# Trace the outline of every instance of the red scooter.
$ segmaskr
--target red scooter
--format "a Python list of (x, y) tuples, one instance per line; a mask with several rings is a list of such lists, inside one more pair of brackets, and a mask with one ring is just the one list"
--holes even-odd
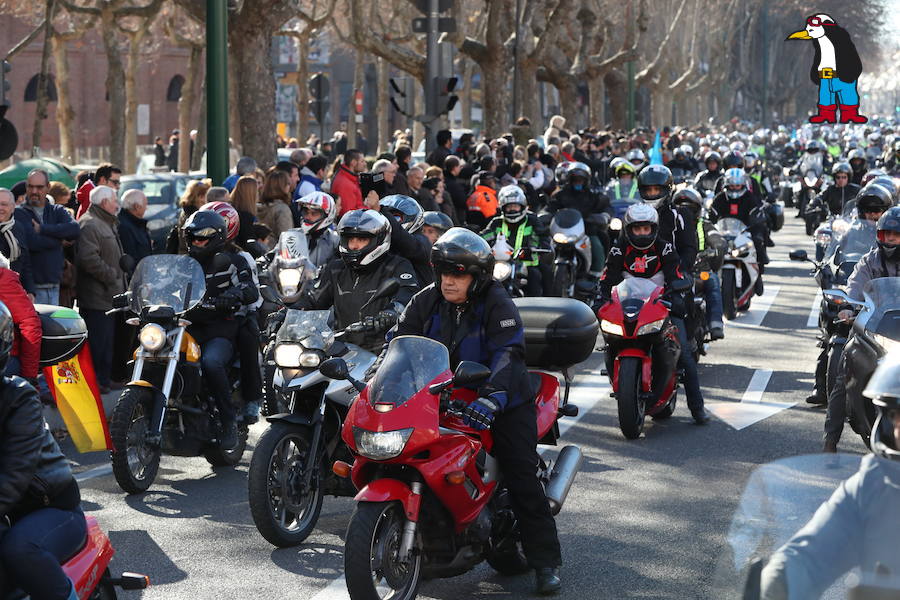
[[(677, 381), (677, 362), (681, 351), (675, 328), (669, 317), (670, 304), (664, 297), (664, 289), (651, 279), (627, 278), (614, 288), (611, 301), (603, 305), (598, 311), (599, 324), (606, 343), (606, 371), (610, 379), (617, 404), (620, 429), (627, 439), (636, 439), (641, 435), (646, 414), (655, 419), (665, 419), (673, 414), (676, 403)], [(691, 285), (685, 281), (680, 280), (672, 285), (673, 291), (683, 291)]]
[[(475, 386), (489, 377), (490, 368), (464, 360), (451, 372), (448, 351), (441, 343), (424, 337), (401, 336), (392, 340), (379, 370), (367, 386), (350, 378), (343, 359), (333, 358), (321, 364), (320, 372), (332, 378), (347, 379), (362, 392), (350, 409), (342, 435), (355, 457), (354, 465), (336, 462), (332, 468), (337, 475), (350, 477), (359, 492), (355, 498), (358, 504), (348, 526), (345, 544), (345, 575), (350, 597), (355, 600), (389, 599), (408, 600), (416, 597), (421, 578), (450, 577), (464, 573), (486, 559), (497, 571), (506, 574), (520, 573), (527, 569), (518, 539), (518, 528), (496, 460), (490, 455), (492, 440), (491, 431), (477, 431), (462, 424), (459, 409), (475, 398), (475, 392), (462, 386)], [(560, 381), (551, 374), (531, 372), (536, 392), (538, 438), (545, 444), (556, 444), (558, 417), (577, 415), (577, 407), (560, 402)], [(582, 453), (576, 445), (563, 447), (552, 469), (541, 459), (538, 472), (554, 515), (560, 511), (581, 463)]]
[[(115, 552), (107, 536), (100, 527), (95, 517), (87, 517), (87, 536), (83, 547), (62, 565), (65, 573), (74, 583), (77, 596), (81, 600), (116, 600), (116, 586), (126, 590), (145, 589), (150, 585), (149, 578), (144, 575), (126, 572), (117, 578), (110, 577), (109, 564)], [(0, 568), (0, 597), (4, 600), (24, 600), (28, 598), (21, 590), (9, 589), (5, 586), (4, 574)]]

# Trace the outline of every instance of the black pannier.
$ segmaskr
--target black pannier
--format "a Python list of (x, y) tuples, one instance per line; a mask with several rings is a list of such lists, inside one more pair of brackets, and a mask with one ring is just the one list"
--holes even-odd
[(574, 366), (586, 360), (594, 350), (599, 329), (599, 323), (591, 308), (584, 303), (575, 299), (542, 297), (514, 298), (522, 319), (525, 332), (525, 347), (526, 363), (528, 367), (549, 370), (560, 370)]

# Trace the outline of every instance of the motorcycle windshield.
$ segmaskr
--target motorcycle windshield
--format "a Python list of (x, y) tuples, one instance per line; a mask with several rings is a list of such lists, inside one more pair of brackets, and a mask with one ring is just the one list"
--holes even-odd
[(863, 291), (870, 299), (874, 306), (871, 317), (866, 325), (866, 329), (895, 342), (900, 342), (900, 277), (886, 277), (874, 279), (867, 283)]
[(846, 201), (843, 206), (841, 213), (842, 218), (849, 220), (856, 218), (857, 214), (856, 208), (857, 204), (856, 199), (852, 199)]
[(840, 258), (841, 262), (857, 262), (876, 245), (877, 241), (876, 234), (877, 233), (875, 224), (870, 221), (865, 221), (855, 220), (842, 236), (838, 240), (840, 251)]
[(147, 256), (138, 264), (129, 286), (131, 297), (131, 309), (138, 314), (144, 307), (155, 306), (164, 306), (172, 308), (178, 314), (184, 313), (200, 303), (205, 293), (205, 274), (199, 263), (190, 256), (163, 254)]
[(375, 376), (369, 384), (368, 391), (369, 400), (373, 404), (388, 404), (397, 407), (403, 404), (433, 381), (436, 377), (450, 368), (448, 349), (442, 344), (432, 339), (416, 336), (400, 336), (391, 340), (385, 357)]
[(316, 349), (324, 351), (330, 347), (334, 339), (334, 335), (329, 323), (331, 312), (327, 310), (313, 311), (306, 311), (291, 309), (287, 313), (285, 320), (276, 336), (276, 344), (285, 343), (299, 343), (308, 350)]
[(659, 286), (652, 279), (634, 277), (625, 279), (615, 287), (620, 302), (624, 302), (628, 300), (647, 300)]
[(734, 239), (743, 232), (746, 228), (745, 224), (739, 219), (729, 217), (720, 220), (717, 224), (717, 228), (723, 237)]
[[(859, 584), (899, 591), (900, 557), (896, 545), (900, 530), (900, 514), (893, 508), (900, 500), (900, 464), (871, 455), (817, 454), (786, 458), (759, 466), (748, 480), (728, 530), (725, 545), (716, 564), (711, 591), (707, 598), (742, 599), (751, 561), (759, 558), (784, 565), (789, 598), (823, 598), (834, 599), (861, 598)], [(877, 565), (893, 576), (876, 578), (872, 576)]]

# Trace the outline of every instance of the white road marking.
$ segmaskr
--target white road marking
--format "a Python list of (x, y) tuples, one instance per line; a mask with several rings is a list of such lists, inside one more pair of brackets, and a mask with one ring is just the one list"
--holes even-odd
[(706, 408), (717, 417), (736, 430), (741, 430), (778, 413), (794, 406), (797, 402), (777, 402), (771, 401), (763, 402), (763, 395), (773, 373), (772, 369), (758, 369), (754, 373), (742, 397), (740, 402), (706, 402)]
[[(559, 423), (560, 432), (561, 436), (593, 409), (600, 400), (607, 398), (611, 388), (607, 377), (601, 374), (602, 364), (594, 369), (580, 373), (576, 377), (576, 381), (570, 389), (569, 402), (575, 404), (579, 407), (579, 414), (573, 418), (563, 418)], [(308, 600), (350, 600), (343, 573), (331, 582), (312, 597)], [(540, 450), (540, 454), (553, 449), (548, 446)], [(564, 393), (560, 374), (561, 385), (560, 394)], [(585, 383), (589, 385), (580, 385)]]
[(814, 296), (809, 316), (806, 325), (808, 328), (813, 327), (818, 327), (822, 298), (822, 290), (819, 288)]
[(750, 309), (742, 313), (738, 313), (737, 319), (732, 321), (726, 320), (726, 326), (745, 327), (759, 327), (767, 314), (780, 290), (780, 286), (774, 285), (765, 285), (763, 296), (756, 296), (752, 298)]
[(91, 479), (108, 475), (112, 473), (112, 468), (110, 464), (103, 464), (105, 465), (98, 466), (75, 475), (76, 481), (83, 482)]

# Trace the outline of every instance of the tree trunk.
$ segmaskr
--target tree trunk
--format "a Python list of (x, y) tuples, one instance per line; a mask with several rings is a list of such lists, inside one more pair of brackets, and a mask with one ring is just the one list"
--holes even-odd
[[(178, 128), (181, 132), (183, 143), (179, 148), (178, 167), (178, 172), (189, 172), (193, 158), (190, 154), (189, 132), (192, 128), (192, 113), (195, 106), (196, 95), (195, 91), (197, 78), (201, 75), (203, 51), (203, 45), (190, 46), (189, 62), (182, 89), (181, 97), (178, 102)], [(195, 148), (200, 145), (195, 142)]]
[(604, 78), (605, 86), (610, 99), (610, 112), (608, 119), (613, 129), (624, 129), (626, 125), (627, 83), (625, 78), (621, 71), (617, 69), (608, 73)]
[(520, 101), (520, 114), (515, 117), (523, 116), (529, 119), (536, 130), (541, 125), (539, 103), (539, 87), (537, 79), (537, 66), (532, 64), (528, 61), (523, 61), (520, 70), (520, 76), (519, 87), (521, 96)]
[(356, 123), (355, 94), (363, 89), (364, 83), (364, 63), (365, 55), (363, 49), (357, 48), (354, 53), (355, 57), (354, 65), (353, 88), (349, 101), (348, 119), (347, 126), (347, 148), (357, 148), (357, 130), (360, 124)]
[(116, 35), (117, 26), (113, 12), (109, 10), (103, 10), (100, 17), (101, 33), (107, 60), (106, 92), (109, 98), (109, 121), (110, 125), (109, 162), (120, 166), (124, 163), (125, 151), (125, 106), (126, 102), (125, 85), (125, 72)]
[(390, 123), (389, 76), (389, 64), (384, 58), (377, 58), (377, 125), (377, 153), (381, 153), (389, 151), (390, 139), (391, 135), (390, 128)]
[(53, 36), (52, 21), (55, 4), (55, 0), (47, 0), (45, 19), (44, 36), (37, 90), (37, 97), (32, 140), (32, 157), (36, 156), (40, 151), (43, 121), (47, 118), (47, 108), (49, 101), (48, 93), (49, 65), (51, 42)]
[[(120, 165), (125, 173), (132, 173), (136, 172), (137, 150), (137, 106), (136, 75), (140, 59), (140, 45), (147, 30), (145, 27), (140, 27), (134, 32), (128, 34), (129, 42), (129, 47), (127, 67), (125, 73), (125, 107), (124, 162), (115, 164)], [(188, 139), (184, 133), (182, 139)]]
[(243, 155), (254, 157), (261, 168), (266, 169), (274, 164), (275, 154), (275, 82), (271, 56), (273, 29), (263, 15), (242, 14), (241, 18), (233, 21), (236, 26), (229, 30), (229, 40), (236, 78), (237, 98), (237, 110)]
[(296, 137), (300, 146), (304, 146), (309, 135), (309, 104), (310, 98), (308, 82), (310, 77), (308, 56), (312, 33), (305, 29), (295, 38), (298, 46), (298, 62), (297, 83), (298, 87), (297, 100), (297, 126)]
[[(418, 85), (412, 85), (414, 96), (414, 101), (413, 103), (415, 115), (420, 115), (425, 113), (425, 105), (424, 90)], [(412, 151), (416, 151), (421, 140), (425, 137), (424, 126), (420, 121), (414, 120), (412, 131)]]
[(59, 131), (60, 145), (60, 153), (62, 161), (72, 165), (76, 163), (75, 150), (76, 146), (74, 138), (73, 125), (75, 114), (71, 101), (69, 90), (69, 68), (67, 56), (67, 40), (55, 34), (52, 38), (52, 49), (56, 74), (57, 98), (57, 109), (56, 113)]
[[(206, 148), (208, 136), (207, 123), (207, 94), (206, 79), (204, 75), (200, 82), (200, 110), (197, 128), (198, 132), (194, 150), (190, 165), (192, 170), (200, 170), (202, 165), (202, 160), (203, 154)], [(229, 154), (229, 170), (235, 166), (230, 163), (230, 151)], [(229, 142), (229, 150), (231, 145)]]
[(508, 117), (509, 96), (507, 86), (509, 74), (502, 61), (497, 57), (485, 62), (481, 65), (482, 69), (482, 90), (483, 126), (482, 135), (490, 137), (496, 136), (509, 128)]
[(603, 127), (605, 123), (605, 86), (602, 77), (596, 77), (588, 81), (589, 90), (588, 113), (588, 125), (595, 127)]
[(570, 129), (575, 125), (579, 114), (577, 85), (574, 80), (566, 76), (565, 79), (556, 86), (559, 92), (560, 114), (566, 117)]
[(462, 88), (460, 96), (461, 112), (461, 126), (465, 129), (471, 129), (472, 125), (473, 87), (473, 79), (474, 63), (470, 60), (465, 60), (462, 71)]

